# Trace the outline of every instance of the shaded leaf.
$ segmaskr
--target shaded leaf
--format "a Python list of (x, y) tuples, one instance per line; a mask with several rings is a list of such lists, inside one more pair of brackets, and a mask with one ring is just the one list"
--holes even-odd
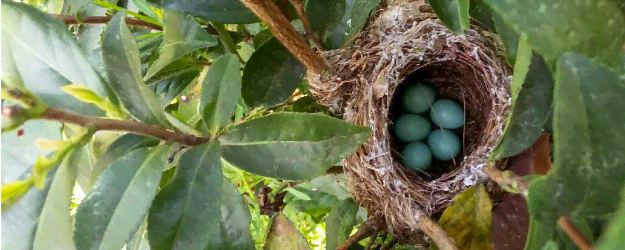
[[(438, 223), (447, 233), (451, 238), (455, 240), (455, 244), (461, 249), (491, 249), (490, 236), (491, 232), (492, 214), (491, 216), (492, 203), (484, 186), (480, 184), (479, 186), (471, 186), (454, 198), (452, 203), (443, 213)], [(431, 249), (438, 249), (435, 245), (431, 245)]]
[(197, 49), (215, 46), (219, 44), (218, 39), (208, 34), (192, 17), (188, 16), (183, 13), (169, 10), (164, 12), (163, 33), (163, 41), (158, 59), (152, 63), (144, 78), (146, 81), (155, 75), (169, 64), (179, 59)]
[[(71, 153), (58, 166), (53, 168), (48, 172), (44, 189), (33, 188), (11, 207), (6, 209), (3, 203), (2, 220), (2, 249), (76, 249), (72, 240), (72, 220), (70, 216), (70, 201), (76, 177), (76, 166), (73, 162), (77, 154)], [(21, 178), (25, 178), (29, 174), (24, 174)]]
[(262, 105), (269, 107), (282, 103), (290, 97), (299, 85), (305, 71), (305, 67), (281, 44), (277, 38), (271, 38), (252, 54), (245, 67), (243, 72), (242, 83), (242, 95), (247, 105), (253, 107)]
[[(493, 22), (497, 33), (501, 39), (506, 49), (507, 59), (511, 65), (515, 65), (515, 61), (517, 57), (517, 50), (519, 43), (520, 38), (513, 28), (510, 28), (505, 22), (502, 16), (502, 14), (495, 11), (491, 11), (492, 17)], [(480, 0), (485, 2), (488, 0)]]
[(625, 41), (625, 22), (624, 13), (616, 6), (616, 2), (611, 0), (584, 0), (578, 1), (558, 0), (547, 2), (539, 0), (519, 1), (504, 1), (486, 0), (493, 10), (501, 15), (506, 24), (520, 34), (526, 34), (532, 46), (549, 61), (553, 60), (566, 51), (573, 51), (586, 55), (610, 66), (620, 65), (622, 48)]
[(166, 9), (184, 11), (209, 21), (228, 23), (255, 23), (259, 21), (254, 13), (237, 0), (222, 0), (218, 1), (206, 0), (191, 1), (181, 0), (149, 0), (147, 1), (158, 5)]
[(469, 0), (428, 0), (432, 9), (436, 14), (437, 16), (445, 26), (454, 32), (459, 33), (466, 29), (469, 29)]
[(489, 6), (482, 0), (470, 0), (469, 3), (470, 7), (469, 11), (470, 17), (475, 19), (479, 22), (491, 32), (496, 32), (496, 28), (493, 19), (493, 14), (491, 11)]
[(347, 199), (340, 202), (334, 206), (325, 219), (326, 225), (326, 249), (336, 249), (341, 244), (347, 240), (357, 222), (356, 217), (359, 207), (352, 199)]
[(625, 189), (623, 189), (620, 196), (621, 200), (619, 207), (612, 217), (600, 239), (594, 247), (594, 249), (601, 250), (625, 249)]
[(2, 50), (3, 65), (2, 76), (3, 85), (12, 86), (22, 86), (39, 96), (42, 100), (52, 106), (88, 115), (100, 115), (104, 113), (96, 107), (82, 102), (61, 91), (59, 87), (72, 83), (76, 83), (86, 86), (100, 96), (105, 97), (109, 96), (106, 85), (89, 63), (73, 36), (62, 22), (28, 5), (11, 1), (2, 1), (2, 44), (9, 47)]
[(381, 0), (346, 0), (346, 5), (345, 14), (338, 25), (330, 35), (326, 41), (327, 46), (331, 49), (338, 49), (354, 35), (362, 30), (370, 14), (376, 7)]
[(309, 200), (298, 199), (292, 194), (287, 194), (284, 199), (285, 203), (290, 207), (307, 214), (310, 214), (313, 218), (317, 219), (321, 218), (331, 211), (332, 208), (339, 202), (338, 198), (329, 194), (300, 187), (297, 186), (292, 188), (295, 189), (302, 193), (306, 194), (311, 199)]
[[(564, 53), (558, 61), (554, 97), (554, 166), (547, 176), (537, 178), (530, 183), (528, 206), (533, 220), (547, 228), (555, 228), (555, 220), (561, 215), (576, 211), (583, 217), (598, 217), (615, 211), (619, 198), (613, 195), (619, 191), (625, 181), (625, 168), (623, 168), (625, 145), (625, 125), (620, 107), (625, 104), (622, 98), (625, 93), (624, 82), (605, 66), (593, 61), (586, 57), (575, 53)], [(530, 249), (540, 249), (545, 241), (534, 240)], [(530, 234), (540, 234), (531, 230)]]
[(200, 110), (202, 114), (204, 127), (214, 135), (223, 126), (229, 123), (236, 106), (241, 93), (241, 79), (239, 58), (236, 55), (228, 53), (215, 61), (206, 74), (202, 83)]
[[(291, 180), (300, 180), (311, 179), (324, 173), (328, 168), (351, 154), (363, 143), (369, 138), (371, 132), (369, 128), (359, 126), (328, 116), (317, 114), (295, 113), (275, 113), (264, 117), (258, 118), (233, 126), (223, 135), (219, 139), (223, 147), (223, 157), (232, 164), (249, 172), (263, 176)], [(254, 157), (240, 157), (244, 155), (249, 155)]]
[(280, 212), (275, 215), (272, 219), (268, 231), (265, 246), (265, 250), (280, 250), (284, 249), (301, 250), (306, 250), (310, 249), (306, 240), (287, 218)]
[(284, 190), (286, 191), (299, 199), (309, 201), (311, 200), (311, 197), (304, 193), (297, 190), (297, 189), (290, 187), (289, 187)]
[(499, 159), (513, 156), (522, 152), (531, 146), (537, 140), (541, 133), (544, 125), (550, 115), (552, 101), (554, 81), (548, 65), (538, 53), (532, 53), (530, 46), (524, 39), (520, 43), (515, 66), (513, 79), (511, 83), (512, 104), (513, 102), (512, 111), (507, 120), (506, 128), (502, 138), (491, 154), (490, 159)]
[(139, 120), (154, 125), (159, 125), (167, 127), (170, 125), (167, 120), (161, 107), (160, 101), (154, 93), (150, 90), (142, 79), (141, 75), (139, 53), (138, 47), (125, 23), (125, 11), (120, 11), (111, 19), (103, 36), (102, 40), (103, 56), (111, 86), (118, 96), (124, 107), (135, 117)]
[(166, 147), (159, 147), (155, 148), (143, 148), (132, 151), (112, 162), (109, 167), (104, 170), (92, 192), (88, 194), (80, 204), (75, 215), (75, 221), (74, 241), (78, 249), (120, 249), (131, 239), (142, 223), (155, 196), (161, 176), (167, 162)]
[(346, 184), (348, 180), (346, 174), (333, 174), (331, 175), (326, 175), (320, 176), (309, 181), (298, 185), (295, 187), (300, 187), (328, 194), (336, 197), (340, 200), (350, 198), (350, 194)]
[(223, 178), (221, 168), (219, 143), (211, 142), (190, 149), (182, 155), (179, 161), (178, 173), (171, 182), (156, 196), (148, 217), (148, 238), (153, 249), (205, 249), (211, 240), (210, 232), (220, 220), (220, 204), (222, 192), (215, 192), (223, 187)]
[[(180, 65), (172, 68), (167, 68), (159, 74), (152, 78), (153, 82), (149, 82), (149, 87), (160, 97), (162, 105), (166, 107), (168, 105), (190, 85), (199, 75), (204, 66), (200, 65), (189, 65), (186, 60), (181, 60)], [(171, 66), (178, 63), (172, 63)]]
[(345, 13), (346, 9), (346, 0), (327, 0), (325, 1), (309, 1), (306, 7), (306, 12), (309, 18), (311, 29), (318, 34), (321, 39), (326, 38), (340, 23)]

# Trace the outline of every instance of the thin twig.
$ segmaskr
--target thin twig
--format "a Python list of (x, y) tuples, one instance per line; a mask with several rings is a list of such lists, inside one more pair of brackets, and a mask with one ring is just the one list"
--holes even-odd
[(211, 138), (196, 136), (179, 132), (172, 131), (164, 128), (143, 123), (131, 120), (117, 120), (95, 117), (87, 116), (51, 107), (44, 112), (40, 118), (46, 120), (75, 124), (83, 127), (92, 128), (98, 130), (121, 131), (148, 136), (167, 141), (177, 142), (187, 146), (196, 146), (208, 142)]
[(307, 38), (312, 41), (319, 50), (324, 51), (325, 49), (323, 45), (319, 39), (313, 31), (311, 26), (306, 12), (305, 11), (304, 5), (302, 1), (300, 0), (289, 0), (290, 2), (294, 7), (297, 13), (301, 20), (305, 30)]
[(562, 229), (580, 249), (585, 250), (590, 250), (592, 246), (591, 242), (579, 231), (569, 219), (569, 218), (565, 216), (561, 216), (558, 220), (557, 222), (558, 224)]
[[(80, 21), (74, 16), (67, 15), (63, 15), (51, 14), (51, 16), (64, 21), (67, 25), (74, 24), (105, 24), (109, 22), (112, 18), (112, 16), (91, 16), (82, 18)], [(128, 25), (142, 27), (162, 31), (163, 29), (161, 26), (142, 20), (134, 18), (126, 17), (125, 20)]]
[(371, 236), (367, 245), (366, 250), (370, 250), (375, 242), (375, 238), (376, 239), (379, 232), (380, 231), (375, 231), (372, 236)]
[(429, 236), (436, 245), (440, 250), (458, 250), (458, 247), (454, 244), (454, 240), (448, 236), (444, 229), (440, 227), (437, 223), (432, 220), (427, 216), (423, 215), (417, 219), (417, 224), (418, 228), (424, 232), (428, 236)]
[(336, 250), (346, 250), (352, 245), (370, 236), (378, 230), (378, 222), (374, 219), (369, 219), (363, 223), (359, 228), (356, 233), (355, 233), (348, 238), (345, 242), (336, 248)]

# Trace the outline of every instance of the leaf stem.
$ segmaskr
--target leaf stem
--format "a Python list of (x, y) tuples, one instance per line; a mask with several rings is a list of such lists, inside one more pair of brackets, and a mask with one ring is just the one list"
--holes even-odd
[[(145, 16), (135, 12), (125, 9), (127, 14), (136, 18), (140, 20), (142, 20), (155, 25), (161, 25), (160, 22), (150, 17)], [(117, 11), (124, 9), (124, 8), (118, 6), (105, 1), (99, 0), (94, 0), (94, 4), (95, 4), (101, 7)]]
[[(55, 18), (63, 20), (67, 25), (76, 24), (105, 24), (109, 22), (112, 18), (111, 16), (95, 16), (83, 17), (80, 21), (74, 16), (64, 15), (50, 14)], [(125, 19), (127, 24), (133, 26), (148, 28), (161, 31), (163, 30), (162, 26), (153, 23), (138, 19), (134, 18), (126, 17)]]
[(298, 33), (285, 16), (281, 12), (280, 10), (273, 2), (265, 0), (239, 0), (256, 14), (269, 28), (276, 37), (299, 61), (303, 63), (310, 72), (316, 74), (321, 74), (327, 67), (321, 57), (313, 51), (310, 47)]
[(301, 20), (305, 30), (307, 38), (312, 41), (319, 50), (323, 51), (325, 50), (323, 45), (320, 41), (318, 37), (316, 35), (312, 30), (307, 14), (306, 14), (303, 2), (300, 0), (289, 0), (291, 4), (292, 4)]

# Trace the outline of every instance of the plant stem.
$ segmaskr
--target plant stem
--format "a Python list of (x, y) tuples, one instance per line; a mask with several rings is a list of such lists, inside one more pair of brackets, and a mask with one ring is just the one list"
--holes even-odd
[[(111, 16), (91, 16), (82, 18), (79, 22), (75, 16), (64, 15), (50, 14), (55, 18), (63, 20), (67, 25), (74, 24), (105, 24), (109, 22), (112, 18)], [(163, 30), (162, 26), (146, 21), (128, 17), (126, 17), (125, 20), (128, 25), (141, 27), (148, 28), (161, 31)]]
[(119, 11), (123, 9), (125, 10), (127, 14), (141, 20), (160, 26), (160, 22), (150, 17), (146, 16), (140, 14), (118, 6), (102, 0), (94, 0), (93, 3), (103, 8), (111, 9), (112, 10)]
[(212, 25), (215, 29), (216, 30), (223, 45), (229, 52), (237, 56), (241, 62), (241, 63), (245, 63), (239, 54), (233, 40), (228, 31), (223, 23), (219, 23), (213, 22)]
[(294, 7), (303, 24), (306, 34), (309, 40), (310, 40), (315, 44), (318, 49), (323, 51), (324, 50), (324, 46), (323, 45), (312, 30), (307, 14), (306, 14), (303, 2), (300, 0), (290, 0), (290, 2)]
[(352, 235), (342, 244), (335, 249), (337, 250), (346, 250), (352, 245), (372, 235), (378, 231), (378, 222), (374, 219), (369, 219), (363, 223), (358, 229), (357, 232)]
[(418, 217), (417, 221), (417, 225), (420, 230), (424, 232), (427, 236), (431, 238), (432, 240), (440, 250), (458, 250), (457, 246), (455, 245), (453, 240), (447, 234), (443, 228), (442, 228), (435, 222), (426, 215), (423, 215)]
[(297, 32), (287, 19), (273, 2), (266, 0), (239, 0), (243, 3), (250, 9), (265, 23), (280, 42), (301, 62), (305, 65), (309, 72), (316, 74), (321, 74), (326, 68), (326, 67), (323, 61), (309, 46)]
[(563, 216), (558, 219), (558, 224), (562, 229), (564, 231), (568, 234), (571, 239), (580, 249), (585, 250), (590, 250), (592, 246), (591, 242), (585, 238), (585, 237), (574, 225), (569, 219), (568, 217), (564, 216)]
[(86, 116), (71, 112), (62, 110), (56, 108), (50, 107), (41, 115), (40, 119), (75, 124), (83, 127), (92, 128), (96, 130), (122, 131), (142, 135), (148, 136), (167, 141), (177, 142), (187, 146), (196, 146), (208, 142), (211, 138), (196, 136), (179, 132), (172, 131), (164, 128), (143, 123), (131, 120), (117, 120), (95, 117)]

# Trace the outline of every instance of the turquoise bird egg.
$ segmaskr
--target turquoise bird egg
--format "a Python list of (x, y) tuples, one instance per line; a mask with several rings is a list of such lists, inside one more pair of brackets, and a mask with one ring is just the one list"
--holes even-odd
[(452, 160), (454, 158), (460, 153), (461, 149), (461, 143), (459, 138), (456, 134), (449, 130), (443, 129), (438, 129), (431, 132), (428, 137), (427, 141), (431, 151), (434, 157), (439, 160), (444, 161)]
[(432, 107), (430, 111), (430, 116), (433, 123), (437, 126), (441, 128), (448, 129), (454, 129), (461, 128), (464, 124), (464, 115), (463, 108), (457, 103), (451, 100), (447, 99), (442, 99), (435, 102)]
[(419, 115), (413, 114), (404, 114), (397, 119), (395, 123), (395, 133), (398, 139), (403, 142), (409, 142), (421, 140), (426, 138), (429, 133), (431, 129), (431, 124), (429, 120)]
[(402, 98), (402, 102), (404, 109), (412, 113), (418, 114), (425, 112), (431, 107), (435, 100), (436, 90), (432, 87), (428, 85), (424, 84), (417, 84), (410, 87), (403, 93)]
[(418, 141), (407, 144), (402, 151), (402, 159), (404, 166), (413, 170), (420, 170), (422, 171), (427, 169), (431, 165), (432, 159), (432, 154), (430, 148), (424, 143)]

